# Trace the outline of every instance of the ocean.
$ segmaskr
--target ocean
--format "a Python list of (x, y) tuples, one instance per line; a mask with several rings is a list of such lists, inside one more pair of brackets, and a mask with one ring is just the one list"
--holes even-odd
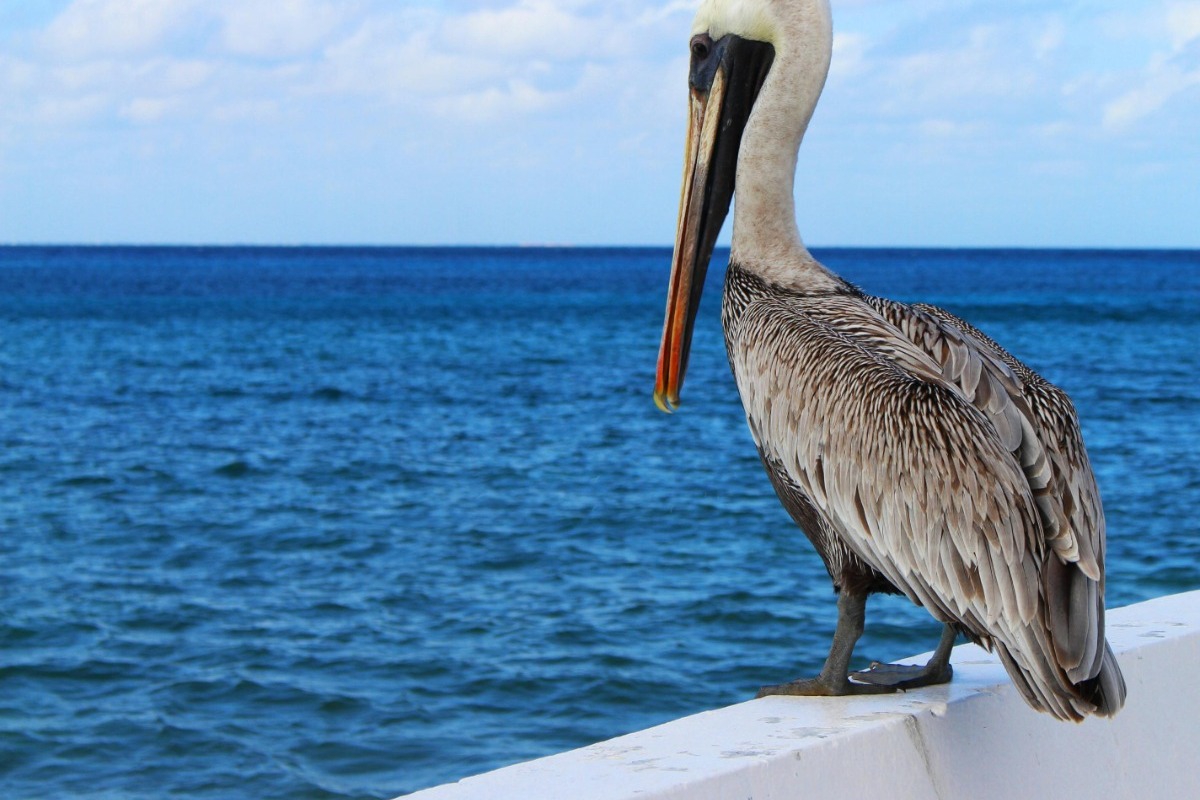
[[(834, 596), (819, 560), (772, 495), (745, 425), (719, 333), (719, 252), (701, 312), (681, 411), (668, 418), (651, 401), (670, 257), (668, 249), (103, 248), (1, 247), (0, 261), (0, 798), (33, 798), (386, 798), (750, 698), (758, 686), (816, 673), (835, 624)], [(831, 268), (873, 293), (940, 304), (971, 320), (1074, 397), (1109, 519), (1109, 606), (1200, 587), (1200, 430), (1200, 252), (830, 250), (816, 252)], [(902, 598), (873, 599), (859, 661), (896, 659), (933, 648), (939, 626)]]

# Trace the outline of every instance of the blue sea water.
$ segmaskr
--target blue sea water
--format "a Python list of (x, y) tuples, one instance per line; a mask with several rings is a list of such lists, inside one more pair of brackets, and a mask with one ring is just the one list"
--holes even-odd
[[(0, 248), (0, 798), (385, 798), (745, 699), (760, 685), (816, 671), (834, 624), (834, 599), (820, 563), (774, 499), (746, 430), (719, 336), (719, 269), (714, 271), (699, 324), (682, 410), (670, 418), (650, 402), (669, 258), (664, 250)], [(970, 319), (1074, 396), (1104, 497), (1109, 524), (1109, 605), (1200, 587), (1200, 453), (1200, 252), (820, 251), (828, 265), (873, 293), (941, 304)], [(859, 656), (889, 660), (933, 648), (939, 628), (904, 600), (873, 600)]]

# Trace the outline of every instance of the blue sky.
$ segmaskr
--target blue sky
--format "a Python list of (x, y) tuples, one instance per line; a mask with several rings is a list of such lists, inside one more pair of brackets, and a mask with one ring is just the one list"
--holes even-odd
[[(673, 236), (682, 156), (687, 38), (695, 0), (27, 0), (0, 4), (0, 242), (504, 244), (669, 244)], [(1200, 0), (908, 0), (833, 0), (836, 36), (833, 70), (801, 156), (797, 193), (801, 231), (810, 245), (1077, 246), (1200, 247)]]

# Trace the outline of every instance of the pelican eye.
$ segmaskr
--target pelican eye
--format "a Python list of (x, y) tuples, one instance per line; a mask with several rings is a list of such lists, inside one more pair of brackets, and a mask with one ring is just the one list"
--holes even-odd
[(706, 34), (700, 34), (692, 38), (690, 47), (693, 58), (697, 61), (703, 61), (708, 58), (711, 52), (713, 43), (710, 37)]

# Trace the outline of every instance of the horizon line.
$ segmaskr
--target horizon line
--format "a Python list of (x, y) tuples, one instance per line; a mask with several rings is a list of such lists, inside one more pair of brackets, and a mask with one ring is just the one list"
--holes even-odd
[[(0, 242), (0, 249), (139, 249), (276, 249), (315, 250), (319, 249), (436, 250), (454, 249), (471, 250), (672, 250), (674, 244), (588, 244), (566, 243), (514, 243), (426, 244), (398, 243), (257, 243), (235, 242)], [(1200, 246), (1146, 245), (1027, 245), (869, 244), (820, 244), (808, 246), (810, 250), (1007, 251), (1127, 252), (1200, 252)], [(720, 244), (715, 250), (729, 250), (729, 244)]]

